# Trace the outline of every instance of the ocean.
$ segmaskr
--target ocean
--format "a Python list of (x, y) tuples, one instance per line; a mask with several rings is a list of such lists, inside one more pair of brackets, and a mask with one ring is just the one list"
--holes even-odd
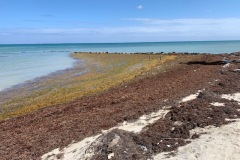
[(240, 41), (193, 41), (191, 42), (158, 42), (124, 43), (92, 43), (70, 44), (12, 44), (6, 45), (4, 44), (0, 45), (0, 91), (9, 88), (13, 86), (33, 79), (39, 77), (44, 76), (56, 71), (61, 70), (72, 67), (75, 61), (75, 60), (70, 57), (70, 53), (77, 51), (84, 52), (125, 52), (129, 53), (140, 52), (183, 52), (214, 53), (229, 53), (233, 52), (240, 51)]

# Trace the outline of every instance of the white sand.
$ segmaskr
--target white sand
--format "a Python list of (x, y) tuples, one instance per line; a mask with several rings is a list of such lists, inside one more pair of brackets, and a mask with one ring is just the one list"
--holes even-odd
[(240, 158), (240, 119), (238, 119), (238, 121), (219, 127), (207, 127), (203, 129), (201, 128), (197, 128), (192, 131), (193, 132), (198, 133), (202, 133), (206, 132), (208, 134), (205, 134), (201, 135), (199, 139), (197, 139), (193, 140), (190, 144), (178, 148), (176, 156), (170, 157), (166, 156), (167, 152), (158, 154), (153, 157), (156, 160), (168, 159), (169, 160), (239, 160)]
[(228, 64), (223, 65), (223, 68), (226, 68), (230, 66), (230, 63), (226, 63)]
[(184, 98), (179, 102), (181, 103), (182, 102), (186, 102), (196, 99), (202, 90), (199, 90), (197, 93), (193, 94), (190, 95)]
[[(41, 158), (44, 160), (57, 160), (57, 155), (59, 154), (63, 154), (63, 155), (62, 159), (67, 160), (76, 160), (74, 159), (85, 160), (90, 159), (93, 155), (94, 154), (92, 150), (88, 148), (94, 143), (97, 143), (97, 139), (102, 135), (109, 132), (114, 129), (120, 129), (131, 132), (138, 133), (142, 131), (142, 129), (148, 125), (153, 123), (162, 118), (170, 111), (166, 109), (162, 109), (156, 112), (154, 112), (150, 114), (141, 116), (137, 121), (131, 122), (125, 122), (115, 127), (111, 128), (108, 130), (103, 131), (103, 133), (95, 136), (89, 137), (86, 138), (79, 142), (71, 144), (63, 149), (62, 151), (58, 148), (48, 153), (44, 154)], [(109, 154), (109, 159), (115, 155), (113, 154)]]
[(210, 105), (217, 106), (225, 106), (225, 103), (214, 102), (209, 104), (212, 104)]
[(236, 93), (234, 94), (223, 94), (221, 97), (228, 100), (232, 100), (237, 101), (240, 106), (240, 93)]
[(163, 117), (170, 111), (166, 110), (159, 110), (158, 112), (154, 112), (148, 115), (144, 115), (140, 117), (137, 121), (133, 122), (125, 122), (119, 126), (118, 127), (114, 127), (116, 128), (131, 132), (137, 133), (141, 132), (143, 128), (150, 124), (154, 123), (155, 122), (161, 118), (165, 118)]
[(47, 160), (56, 160), (58, 154), (64, 154), (64, 157), (62, 157), (66, 160), (71, 160), (80, 159), (82, 160), (89, 159), (93, 156), (92, 155), (91, 153), (85, 153), (85, 152), (96, 139), (102, 135), (100, 134), (92, 137), (88, 137), (77, 143), (74, 143), (68, 146), (62, 150), (60, 152), (59, 148), (56, 149), (46, 154), (45, 154), (40, 158)]
[(108, 156), (108, 159), (112, 159), (110, 158), (114, 157), (114, 153), (110, 153)]

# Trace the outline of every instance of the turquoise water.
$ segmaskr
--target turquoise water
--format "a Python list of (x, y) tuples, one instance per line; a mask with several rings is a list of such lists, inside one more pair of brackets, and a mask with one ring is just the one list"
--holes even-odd
[(233, 52), (240, 51), (240, 41), (195, 41), (197, 42), (194, 41), (190, 42), (158, 42), (136, 43), (105, 43), (99, 44), (101, 43), (91, 44), (75, 44), (75, 46), (79, 48), (80, 51), (96, 51), (121, 52), (174, 52), (187, 52), (208, 53), (229, 53)]
[(78, 51), (105, 52), (171, 52), (190, 52), (213, 53), (229, 53), (233, 52), (240, 51), (240, 41), (205, 41), (201, 42), (164, 42), (142, 43), (94, 43), (72, 44), (40, 44), (18, 45), (0, 45), (0, 91), (4, 89), (8, 88), (12, 86), (26, 81), (31, 80), (37, 77), (43, 76), (58, 70), (62, 70), (67, 68), (72, 67), (74, 60), (68, 56), (72, 52)]
[(37, 77), (44, 76), (50, 73), (55, 71), (64, 69), (72, 66), (74, 61), (70, 56), (69, 58), (69, 52), (64, 50), (52, 49), (51, 46), (47, 46), (47, 47), (39, 45), (0, 45), (0, 91), (4, 89), (8, 88), (14, 85), (33, 79)]

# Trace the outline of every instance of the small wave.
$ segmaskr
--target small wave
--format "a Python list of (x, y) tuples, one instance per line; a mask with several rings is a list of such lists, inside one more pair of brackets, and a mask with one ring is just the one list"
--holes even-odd
[(46, 51), (22, 51), (20, 52), (11, 52), (14, 53), (44, 53)]

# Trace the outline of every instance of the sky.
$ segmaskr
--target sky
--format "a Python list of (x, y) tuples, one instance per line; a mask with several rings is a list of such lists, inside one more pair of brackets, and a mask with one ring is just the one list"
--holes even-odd
[(151, 42), (174, 41), (233, 40), (240, 40), (240, 0), (0, 0), (0, 44), (51, 43), (93, 43), (126, 42)]

